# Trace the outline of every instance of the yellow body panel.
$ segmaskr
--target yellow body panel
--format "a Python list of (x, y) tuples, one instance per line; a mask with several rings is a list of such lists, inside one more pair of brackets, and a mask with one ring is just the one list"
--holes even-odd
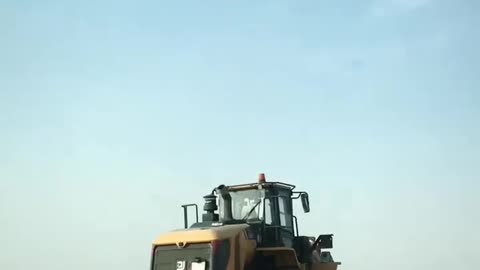
[(181, 243), (186, 244), (192, 243), (209, 242), (215, 240), (231, 238), (235, 236), (247, 228), (248, 228), (248, 224), (240, 224), (236, 225), (232, 225), (215, 227), (201, 228), (192, 228), (172, 231), (159, 236), (153, 243), (155, 245), (164, 245)]
[(171, 231), (161, 235), (153, 242), (153, 246), (170, 245), (174, 244), (180, 246), (185, 246), (189, 244), (210, 242), (215, 240), (228, 239), (230, 240), (230, 248), (231, 252), (229, 256), (229, 260), (227, 265), (227, 269), (244, 269), (245, 265), (253, 261), (255, 253), (256, 243), (256, 239), (248, 239), (246, 229), (250, 226), (246, 224), (240, 224), (236, 225), (231, 225), (215, 227), (201, 228), (191, 228)]
[(237, 259), (241, 262), (239, 266), (241, 268), (239, 269), (244, 269), (244, 266), (252, 262), (255, 256), (255, 251), (257, 247), (257, 243), (255, 239), (248, 239), (248, 237), (243, 237), (239, 235), (238, 234), (236, 243), (239, 245), (235, 248), (238, 249), (237, 255), (239, 258)]

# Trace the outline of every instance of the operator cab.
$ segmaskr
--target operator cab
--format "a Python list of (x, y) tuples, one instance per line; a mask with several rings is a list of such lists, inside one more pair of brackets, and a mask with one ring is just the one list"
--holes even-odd
[[(259, 243), (263, 246), (286, 246), (291, 247), (293, 239), (298, 233), (296, 218), (293, 214), (292, 200), (298, 198), (302, 197), (302, 203), (305, 212), (309, 212), (308, 199), (308, 195), (304, 192), (293, 192), (295, 186), (278, 182), (266, 182), (263, 174), (260, 174), (258, 183), (239, 185), (224, 187), (223, 195), (218, 197), (219, 212), (219, 220), (225, 224), (245, 222), (250, 224), (252, 228), (259, 236), (263, 236)], [(299, 194), (302, 196), (294, 196)]]
[(292, 203), (293, 199), (301, 198), (301, 200), (304, 212), (310, 212), (309, 207), (308, 194), (305, 192), (293, 191), (296, 186), (279, 182), (266, 182), (264, 174), (260, 174), (258, 182), (256, 183), (229, 186), (221, 185), (213, 190), (210, 194), (204, 196), (205, 203), (203, 208), (205, 212), (202, 216), (202, 222), (198, 221), (198, 206), (194, 204), (181, 205), (184, 209), (184, 217), (185, 229), (188, 228), (187, 208), (193, 206), (196, 208), (196, 221), (191, 227), (195, 228), (217, 226), (222, 226), (231, 224), (248, 223), (252, 233), (256, 234), (258, 246), (267, 247), (276, 247), (280, 246), (293, 247), (295, 238), (298, 238), (298, 229), (297, 220), (293, 213), (293, 208)]

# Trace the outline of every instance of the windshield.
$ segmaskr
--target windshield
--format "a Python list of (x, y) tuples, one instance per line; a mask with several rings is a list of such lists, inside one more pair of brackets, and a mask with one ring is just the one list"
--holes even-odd
[[(265, 191), (256, 189), (247, 189), (249, 190), (229, 191), (232, 199), (232, 213), (233, 219), (237, 220), (241, 220), (248, 216), (247, 220), (248, 219), (262, 219), (263, 205), (262, 199), (265, 197)], [(223, 216), (223, 208), (224, 206), (223, 199), (220, 199), (220, 209), (219, 213), (222, 218)], [(255, 206), (255, 208), (252, 212), (252, 210)]]

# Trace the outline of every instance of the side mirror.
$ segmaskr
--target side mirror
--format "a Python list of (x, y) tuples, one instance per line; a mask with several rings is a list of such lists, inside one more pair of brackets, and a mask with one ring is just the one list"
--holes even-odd
[(304, 212), (306, 213), (310, 212), (309, 200), (308, 195), (307, 193), (302, 193), (301, 196), (301, 200)]

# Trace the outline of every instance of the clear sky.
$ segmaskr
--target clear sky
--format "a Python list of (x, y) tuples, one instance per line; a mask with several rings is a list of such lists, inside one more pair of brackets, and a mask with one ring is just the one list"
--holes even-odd
[(435, 270), (478, 269), (480, 233), (480, 154), (479, 1), (405, 0), (339, 1), (41, 1), (2, 1), (0, 1), (0, 266), (4, 270), (36, 269), (55, 270), (148, 269), (151, 241), (162, 232), (182, 226), (181, 203), (198, 202), (216, 185), (255, 181), (258, 173), (265, 172), (268, 180), (286, 181), (310, 192), (312, 213), (299, 215), (301, 233), (313, 236), (322, 233), (335, 233), (333, 257), (343, 262), (342, 269)]

